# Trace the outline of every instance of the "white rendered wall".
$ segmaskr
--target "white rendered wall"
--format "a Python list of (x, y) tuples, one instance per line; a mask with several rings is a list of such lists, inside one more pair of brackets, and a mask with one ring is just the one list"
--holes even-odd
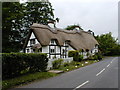
[(70, 45), (68, 48), (68, 51), (72, 50), (76, 50), (74, 49), (73, 49)]
[[(35, 44), (38, 44), (39, 43), (37, 39), (34, 38), (36, 38), (33, 32), (32, 32), (29, 40), (27, 45), (26, 52), (27, 53), (33, 53), (33, 51), (30, 46), (30, 39), (35, 39)], [(27, 52), (27, 49), (29, 49), (29, 52)]]
[(60, 53), (60, 47), (58, 46), (56, 46), (56, 53)]
[(42, 47), (42, 53), (49, 53), (49, 46), (44, 46), (46, 47)]

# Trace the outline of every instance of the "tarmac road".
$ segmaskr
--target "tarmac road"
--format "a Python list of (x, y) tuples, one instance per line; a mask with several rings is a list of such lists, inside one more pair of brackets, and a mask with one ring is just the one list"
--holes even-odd
[(108, 57), (103, 59), (105, 59), (105, 60), (89, 65), (72, 71), (65, 73), (62, 74), (58, 76), (44, 80), (40, 81), (34, 82), (30, 84), (19, 87), (17, 88), (72, 88), (72, 90), (75, 90), (79, 88), (118, 88), (118, 57)]

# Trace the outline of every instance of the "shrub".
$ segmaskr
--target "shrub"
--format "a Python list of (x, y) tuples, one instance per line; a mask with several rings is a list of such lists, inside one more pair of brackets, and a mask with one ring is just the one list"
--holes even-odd
[(68, 54), (69, 57), (73, 57), (74, 62), (75, 61), (79, 61), (79, 63), (82, 59), (83, 61), (83, 55), (79, 55), (79, 51), (75, 50), (71, 50), (73, 51), (69, 51)]
[(25, 74), (30, 73), (44, 71), (46, 70), (47, 66), (48, 59), (46, 54), (34, 53), (35, 54), (31, 53), (29, 54), (21, 53), (3, 53), (2, 56), (2, 77), (3, 79), (12, 78)]
[(95, 55), (89, 57), (88, 59), (91, 60), (101, 60), (102, 59), (102, 55), (100, 53), (96, 53)]
[(82, 61), (84, 56), (83, 55), (79, 55), (79, 61)]
[(77, 56), (79, 53), (79, 52), (75, 50), (72, 50), (68, 52), (68, 56), (71, 57)]
[(71, 64), (68, 62), (66, 62), (62, 65), (64, 65), (64, 67), (69, 66)]
[(56, 60), (52, 62), (53, 68), (53, 69), (57, 69), (60, 68), (61, 64), (62, 66), (63, 59), (60, 59)]
[(73, 59), (74, 61), (78, 61), (79, 62), (83, 60), (83, 55), (76, 55), (78, 56), (74, 56)]
[(97, 57), (98, 60), (102, 60), (102, 56), (101, 53), (96, 53)]

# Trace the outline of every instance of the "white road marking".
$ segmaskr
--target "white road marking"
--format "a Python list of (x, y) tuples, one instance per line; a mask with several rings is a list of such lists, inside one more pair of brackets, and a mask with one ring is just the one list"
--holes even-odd
[(112, 61), (111, 62), (112, 64)]
[(105, 69), (105, 68), (102, 70), (97, 74), (95, 75), (97, 76), (101, 74)]
[(72, 90), (75, 90), (83, 86), (89, 82), (90, 81), (87, 81), (78, 86), (74, 89)]
[(106, 66), (109, 67), (111, 65), (109, 64)]

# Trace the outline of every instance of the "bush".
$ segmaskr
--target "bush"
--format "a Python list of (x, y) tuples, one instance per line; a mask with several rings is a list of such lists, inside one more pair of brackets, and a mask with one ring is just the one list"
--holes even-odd
[(100, 53), (96, 53), (95, 55), (89, 57), (88, 59), (91, 60), (101, 60), (102, 59), (102, 55)]
[(71, 57), (78, 56), (79, 52), (75, 50), (72, 50), (68, 52), (68, 56)]
[(56, 60), (52, 62), (53, 68), (53, 69), (57, 69), (60, 68), (61, 64), (62, 66), (63, 59), (60, 59)]
[(69, 66), (71, 64), (68, 62), (66, 62), (62, 65), (65, 67)]
[(74, 62), (75, 61), (78, 61), (79, 62), (83, 60), (83, 55), (77, 55), (73, 57)]
[(69, 57), (73, 57), (74, 62), (75, 61), (79, 61), (79, 62), (83, 60), (83, 55), (79, 55), (79, 51), (73, 50), (71, 51), (69, 51), (68, 54)]
[(102, 60), (103, 57), (102, 56), (100, 53), (95, 54), (97, 55), (97, 59), (100, 60)]
[(79, 62), (82, 61), (84, 56), (83, 55), (79, 55)]
[(25, 74), (30, 73), (44, 71), (46, 70), (47, 66), (48, 59), (46, 54), (42, 54), (34, 53), (35, 54), (31, 53), (30, 54), (20, 53), (3, 53), (2, 56), (2, 77), (3, 79), (12, 78)]

